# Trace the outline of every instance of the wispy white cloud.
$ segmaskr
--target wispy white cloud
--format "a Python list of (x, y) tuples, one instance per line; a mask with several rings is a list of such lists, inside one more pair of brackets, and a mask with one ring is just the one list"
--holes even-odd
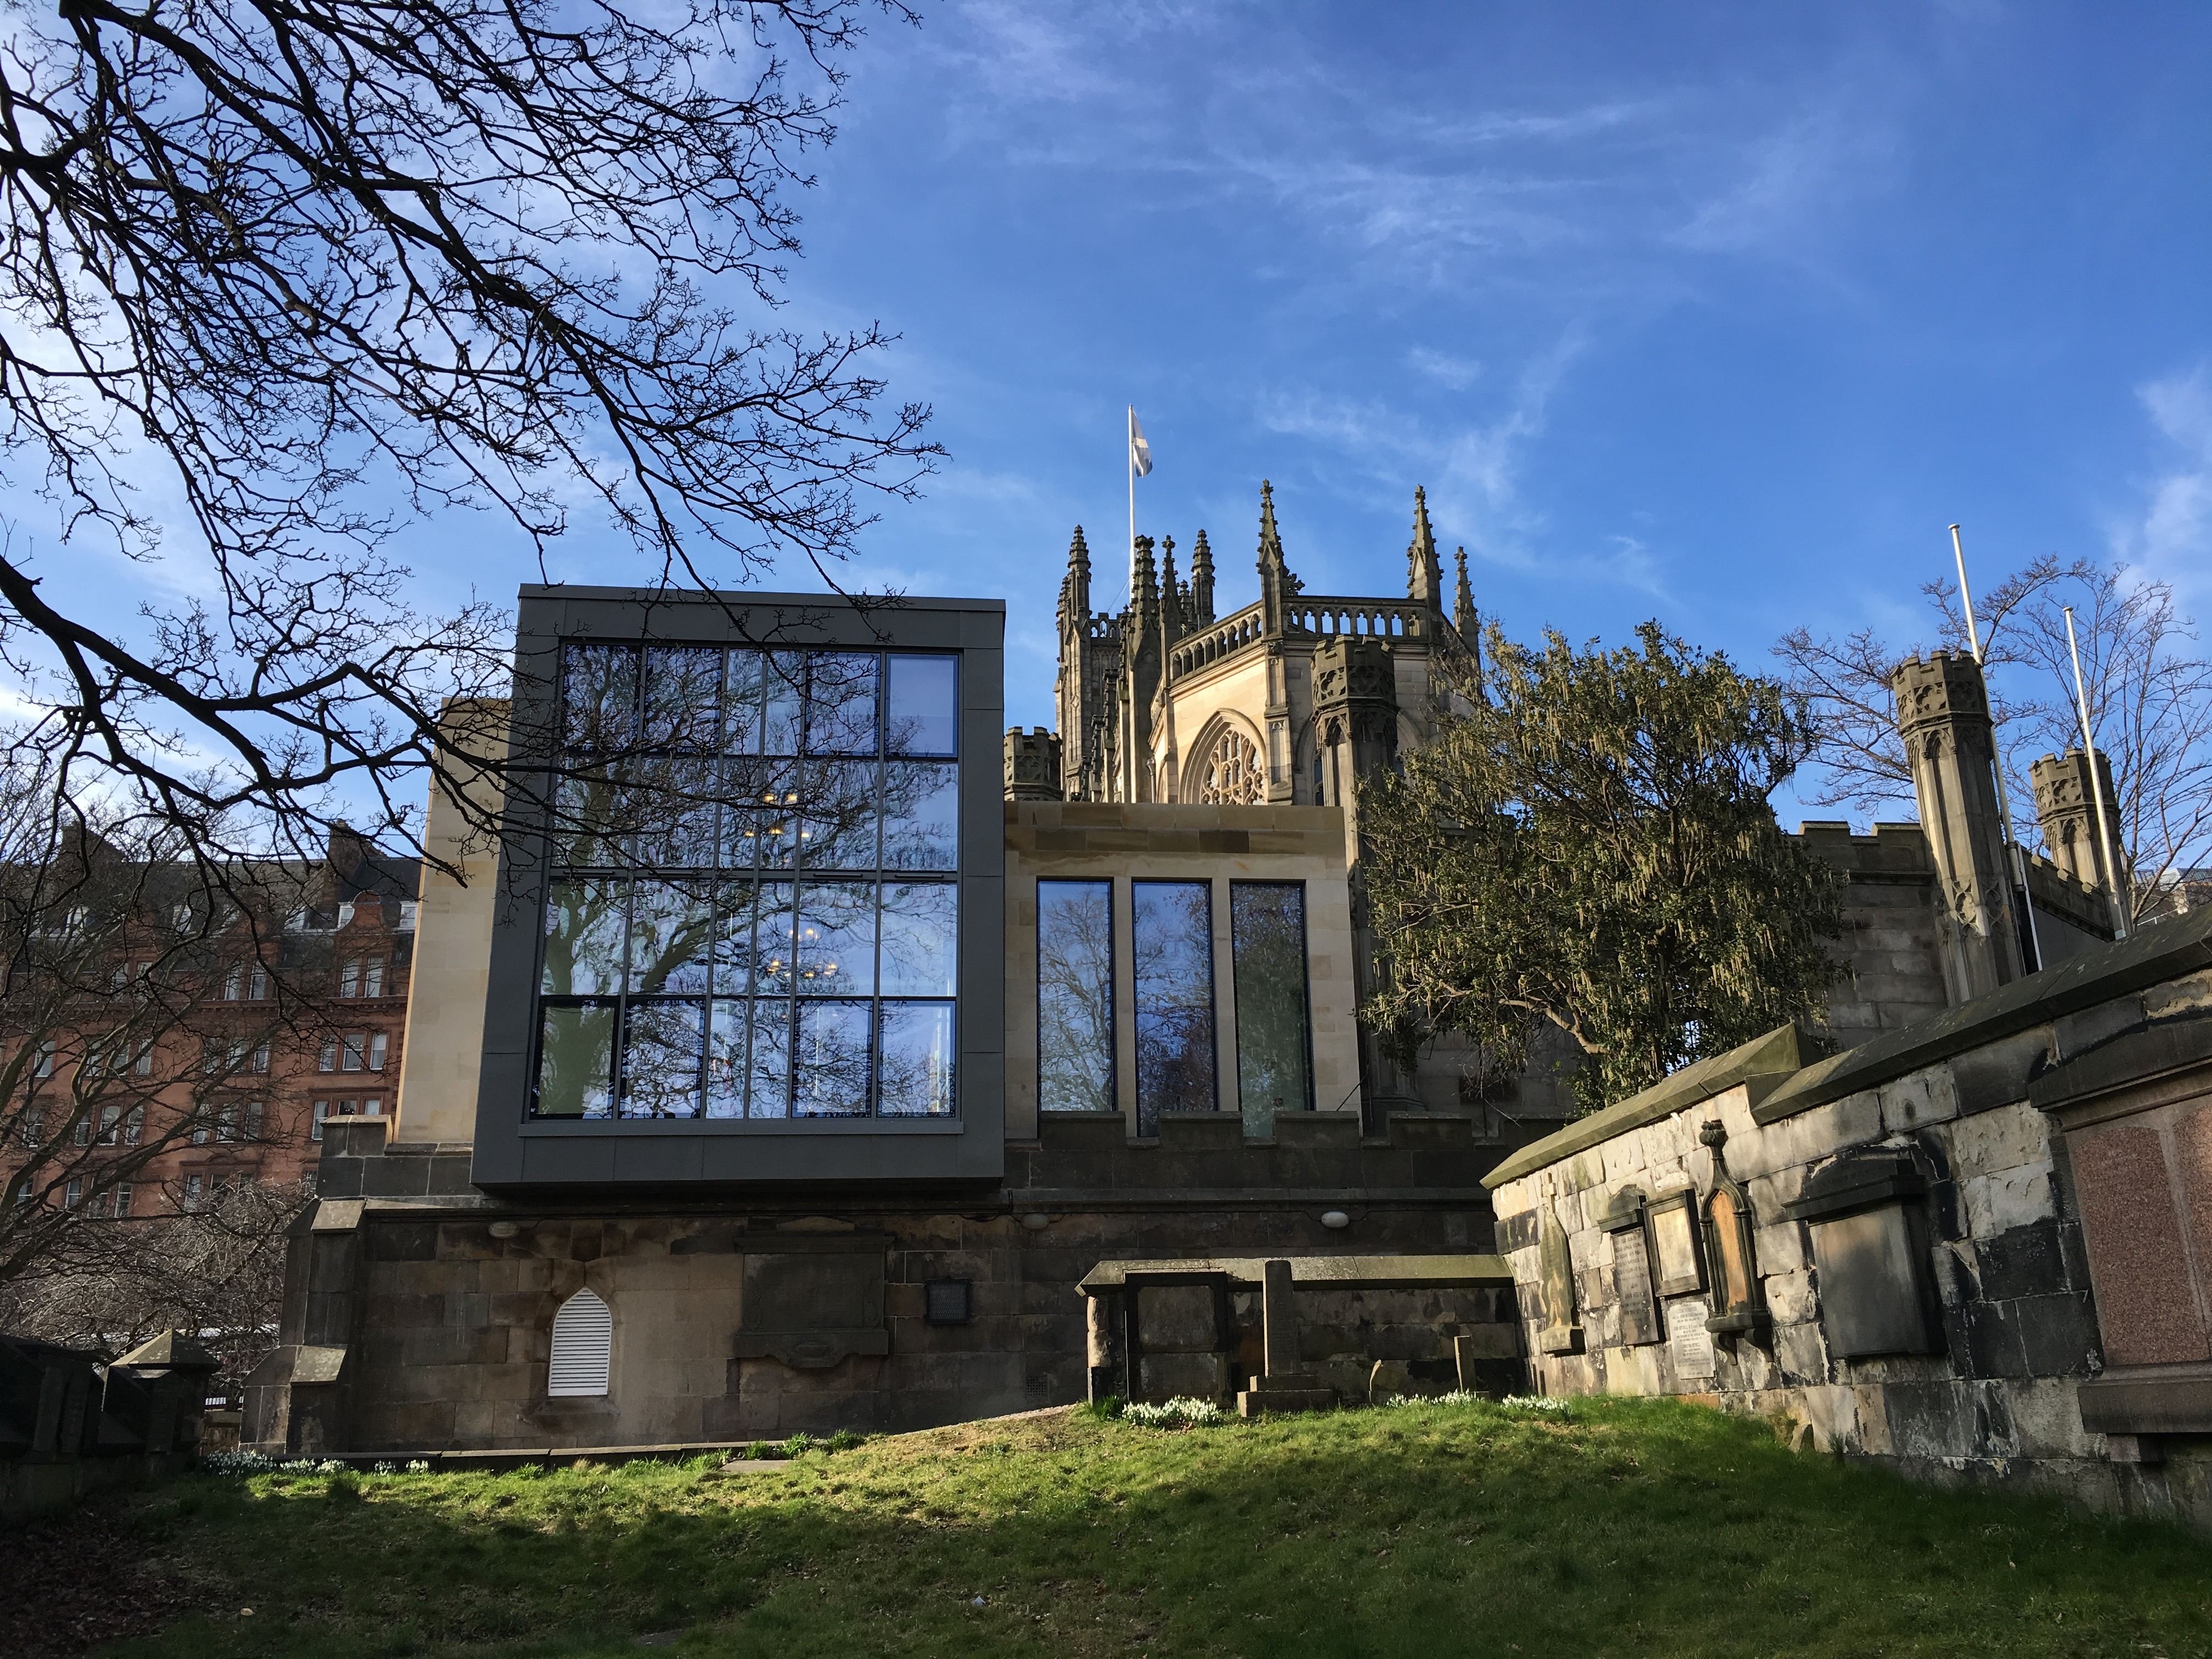
[(2167, 465), (2150, 483), (2148, 505), (2138, 520), (2123, 527), (2115, 537), (2115, 552), (2185, 592), (2212, 591), (2212, 363), (2201, 362), (2191, 368), (2139, 387), (2137, 394), (2163, 441)]
[(1417, 371), (1453, 390), (1464, 390), (1483, 377), (1484, 366), (1479, 360), (1458, 357), (1425, 347), (1416, 347), (1408, 353), (1408, 361)]

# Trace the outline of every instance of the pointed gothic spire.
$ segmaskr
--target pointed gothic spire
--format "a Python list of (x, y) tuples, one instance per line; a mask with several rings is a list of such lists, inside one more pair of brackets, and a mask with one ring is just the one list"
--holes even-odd
[(1157, 574), (1153, 558), (1153, 540), (1150, 536), (1139, 535), (1133, 541), (1136, 560), (1136, 569), (1133, 597), (1135, 610), (1139, 612), (1140, 633), (1143, 621), (1157, 610), (1159, 602)]
[(1272, 563), (1278, 570), (1285, 568), (1283, 549), (1274, 517), (1271, 481), (1262, 480), (1259, 550), (1259, 567), (1264, 574)]
[(1182, 601), (1182, 590), (1177, 577), (1172, 536), (1162, 537), (1163, 562), (1161, 579), (1162, 598), (1162, 623), (1164, 637), (1170, 642), (1187, 630), (1188, 623)]
[(1190, 616), (1193, 626), (1203, 626), (1215, 620), (1214, 597), (1214, 568), (1205, 529), (1200, 528), (1197, 533), (1194, 547), (1189, 580)]
[(1438, 554), (1426, 507), (1425, 488), (1417, 485), (1413, 536), (1408, 550), (1408, 598), (1441, 610), (1443, 598)]
[(1287, 623), (1286, 606), (1301, 590), (1301, 584), (1288, 568), (1273, 512), (1271, 483), (1263, 480), (1258, 568), (1260, 574), (1263, 632), (1271, 635), (1284, 632)]
[(1062, 589), (1063, 624), (1080, 632), (1087, 630), (1091, 620), (1090, 561), (1083, 529), (1079, 524), (1074, 529), (1068, 554), (1068, 566)]
[(1475, 662), (1477, 684), (1480, 677), (1480, 619), (1475, 605), (1468, 573), (1466, 551), (1463, 545), (1457, 548), (1455, 555), (1456, 584), (1454, 608), (1454, 629)]

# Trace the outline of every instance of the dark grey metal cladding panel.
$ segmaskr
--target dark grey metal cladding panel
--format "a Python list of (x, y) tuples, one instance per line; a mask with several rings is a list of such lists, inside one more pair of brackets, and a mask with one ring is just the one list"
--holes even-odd
[(493, 928), (472, 1179), (483, 1185), (797, 1182), (995, 1181), (1004, 1166), (1003, 812), (1000, 755), (1004, 720), (1004, 602), (988, 599), (908, 599), (861, 613), (835, 596), (745, 593), (705, 597), (623, 589), (528, 586), (520, 590), (514, 729), (521, 735), (556, 729), (559, 642), (565, 637), (961, 651), (962, 932), (959, 985), (960, 1129), (953, 1133), (771, 1136), (742, 1131), (671, 1136), (665, 1127), (592, 1126), (599, 1133), (522, 1133), (528, 1103), (542, 865), (537, 837), (523, 834), (501, 850), (501, 907)]

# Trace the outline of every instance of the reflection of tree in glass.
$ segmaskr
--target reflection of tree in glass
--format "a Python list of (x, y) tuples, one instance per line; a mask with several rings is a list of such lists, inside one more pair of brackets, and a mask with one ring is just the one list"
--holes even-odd
[(1304, 1109), (1310, 1105), (1307, 976), (1303, 888), (1287, 884), (1231, 883), (1231, 937), (1240, 1103), (1246, 1133), (1262, 1137), (1270, 1133), (1277, 1109)]
[(801, 911), (796, 932), (798, 989), (801, 995), (867, 994), (874, 990), (875, 892), (873, 882), (807, 884), (802, 890)]
[(699, 1115), (703, 1004), (696, 1001), (631, 1002), (624, 1012), (621, 1074), (622, 1097), (621, 1113), (623, 1117), (694, 1116)]
[(718, 751), (721, 738), (720, 700), (725, 655), (720, 647), (649, 647), (644, 651), (643, 707), (639, 743), (646, 750), (711, 756)]
[(552, 884), (546, 903), (543, 992), (554, 995), (617, 994), (622, 988), (628, 882), (620, 879), (587, 879)]
[(1044, 1111), (1112, 1111), (1115, 1107), (1114, 1087), (1111, 885), (1109, 882), (1039, 882), (1037, 933), (1038, 973), (1039, 1106)]
[(1205, 882), (1133, 882), (1139, 1133), (1155, 1133), (1160, 1113), (1216, 1109), (1209, 886)]
[(809, 664), (805, 750), (811, 755), (874, 756), (877, 752), (877, 710), (879, 659), (874, 653), (822, 653), (814, 654)]
[(641, 880), (636, 886), (630, 933), (629, 990), (645, 994), (702, 993), (708, 988), (708, 979), (714, 929), (711, 886), (702, 884)]
[(599, 1118), (612, 1115), (612, 1065), (617, 1006), (610, 1000), (578, 1006), (549, 1006), (544, 1011), (538, 1089), (535, 1109), (537, 1115)]
[(886, 883), (882, 890), (880, 991), (886, 995), (951, 996), (956, 988), (957, 933), (957, 889), (952, 883)]
[(570, 749), (600, 754), (618, 752), (633, 745), (638, 676), (637, 648), (629, 646), (569, 644), (562, 652), (562, 743)]
[(805, 864), (814, 868), (873, 869), (877, 865), (877, 763), (871, 762), (811, 765), (801, 772), (796, 806), (805, 827), (801, 848)]
[(957, 766), (944, 763), (893, 761), (884, 768), (883, 868), (907, 870), (950, 870), (957, 867), (958, 809)]
[(947, 1115), (953, 1110), (953, 1012), (950, 1003), (891, 1003), (883, 1004), (878, 1110), (887, 1115)]
[(798, 1048), (793, 1068), (796, 1115), (852, 1115), (867, 1113), (870, 1073), (868, 1005), (838, 1002), (801, 1002), (798, 1012)]

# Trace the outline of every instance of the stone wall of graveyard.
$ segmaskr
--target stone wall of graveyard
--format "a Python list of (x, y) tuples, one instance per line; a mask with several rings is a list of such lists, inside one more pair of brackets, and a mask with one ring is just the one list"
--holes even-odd
[[(1286, 1114), (1272, 1140), (1245, 1140), (1233, 1113), (1167, 1118), (1156, 1138), (1134, 1141), (1116, 1117), (1046, 1119), (1036, 1142), (1009, 1147), (1006, 1183), (990, 1191), (668, 1195), (632, 1202), (503, 1199), (471, 1187), (466, 1146), (385, 1145), (383, 1124), (346, 1124), (325, 1145), (318, 1203), (295, 1232), (283, 1344), (250, 1387), (244, 1442), (297, 1452), (712, 1444), (838, 1430), (898, 1431), (1084, 1400), (1090, 1376), (1083, 1277), (1106, 1260), (1486, 1252), (1492, 1233), (1481, 1174), (1498, 1157), (1465, 1116), (1396, 1115), (1387, 1137), (1362, 1139), (1355, 1114)], [(1511, 1292), (1489, 1288), (1449, 1294), (1343, 1291), (1313, 1298), (1309, 1331), (1349, 1389), (1377, 1359), (1401, 1362), (1429, 1382), (1442, 1377), (1469, 1326), (1512, 1321)], [(604, 1400), (548, 1397), (551, 1322), (562, 1302), (587, 1285), (606, 1300), (616, 1322), (610, 1389)], [(950, 1325), (930, 1322), (929, 1285), (965, 1279), (970, 1317)], [(1257, 1343), (1259, 1303), (1249, 1295), (1237, 1304), (1238, 1347)], [(802, 1330), (762, 1310), (797, 1301), (822, 1310)]]
[[(1704, 1065), (1508, 1158), (1492, 1175), (1498, 1247), (1513, 1266), (1536, 1383), (1547, 1393), (1686, 1396), (1773, 1420), (1802, 1447), (1881, 1462), (1923, 1479), (1978, 1477), (2057, 1489), (2105, 1508), (2178, 1511), (2212, 1524), (2212, 1417), (2201, 1266), (2212, 1265), (2212, 1177), (2200, 1171), (2170, 1221), (2168, 1180), (2155, 1155), (2159, 1133), (2188, 1150), (2188, 1128), (2133, 1131), (2152, 1148), (2140, 1190), (2101, 1190), (2087, 1231), (2064, 1109), (2114, 1051), (2197, 1054), (2160, 1074), (2161, 1109), (2212, 1125), (2212, 916), (2155, 927), (1914, 1027), (1820, 1060), (1786, 1030)], [(1630, 1218), (1686, 1192), (1700, 1214), (1724, 1178), (1747, 1195), (1757, 1315), (1731, 1321), (1717, 1231), (1703, 1233), (1702, 1285), (1667, 1285), (1652, 1236)], [(2112, 1333), (2099, 1299), (2141, 1310), (2148, 1274), (2171, 1291), (2160, 1326), (2178, 1328), (2156, 1357), (2161, 1409), (2160, 1434), (2107, 1433), (2120, 1419), (2083, 1408), (2112, 1371)], [(1871, 1312), (1923, 1331), (1886, 1352), (1849, 1352), (1838, 1335)], [(1891, 1225), (1890, 1255), (1870, 1243), (1879, 1222)]]

